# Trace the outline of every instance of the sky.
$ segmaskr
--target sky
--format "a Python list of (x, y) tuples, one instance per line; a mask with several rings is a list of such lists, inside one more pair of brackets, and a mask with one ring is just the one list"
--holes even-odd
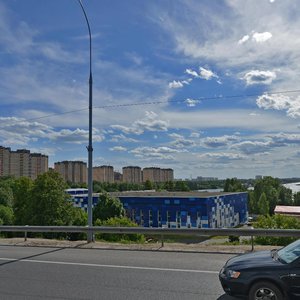
[[(187, 179), (199, 177), (240, 178), (253, 178), (257, 175), (285, 178), (299, 177), (300, 143), (300, 12), (297, 1), (286, 0), (82, 0), (89, 20), (92, 35), (93, 113), (93, 166), (112, 165), (116, 171), (122, 171), (122, 167), (129, 166), (172, 168), (176, 179)], [(48, 155), (50, 168), (56, 162), (66, 160), (87, 160), (89, 113), (89, 41), (88, 28), (78, 0), (0, 0), (0, 145), (14, 150), (27, 149)]]

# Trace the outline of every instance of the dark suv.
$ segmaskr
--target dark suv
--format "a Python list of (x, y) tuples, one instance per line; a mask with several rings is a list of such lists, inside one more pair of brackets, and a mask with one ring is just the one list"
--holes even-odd
[(226, 293), (233, 296), (240, 297), (238, 296), (246, 297), (250, 300), (264, 300), (269, 299), (273, 300), (292, 299), (300, 299), (300, 240), (298, 240), (279, 250), (261, 251), (240, 255), (229, 259), (219, 273), (219, 278), (223, 288)]

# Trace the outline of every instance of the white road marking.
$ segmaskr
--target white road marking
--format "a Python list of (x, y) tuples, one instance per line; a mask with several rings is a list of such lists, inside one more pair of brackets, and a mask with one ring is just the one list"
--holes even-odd
[(52, 261), (51, 261), (24, 259), (1, 258), (0, 258), (0, 261), (17, 262), (24, 262), (35, 263), (48, 264), (69, 265), (81, 266), (105, 268), (112, 268), (129, 269), (148, 270), (159, 271), (180, 272), (198, 273), (217, 274), (220, 272), (216, 271), (203, 270), (181, 269), (166, 268), (146, 267), (130, 266), (120, 265), (114, 265), (96, 264), (84, 263), (74, 262)]

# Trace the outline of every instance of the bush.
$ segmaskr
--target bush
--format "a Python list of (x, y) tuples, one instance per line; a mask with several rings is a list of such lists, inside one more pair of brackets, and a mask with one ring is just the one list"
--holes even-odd
[[(140, 234), (114, 234), (102, 233), (98, 233), (94, 236), (98, 239), (113, 242), (135, 242), (142, 243), (146, 240), (145, 239), (144, 235)], [(119, 218), (120, 217), (115, 217), (109, 219), (105, 221), (102, 221), (98, 219), (95, 222), (95, 226), (99, 226), (118, 227), (137, 227), (138, 225), (129, 219), (125, 217)]]
[[(287, 216), (279, 215), (275, 215), (271, 216), (263, 216), (259, 217), (257, 221), (254, 225), (255, 228), (276, 229), (300, 229), (300, 220), (296, 218)], [(296, 240), (298, 238), (288, 237), (255, 237), (255, 241), (257, 244), (266, 245), (277, 245), (284, 246)]]

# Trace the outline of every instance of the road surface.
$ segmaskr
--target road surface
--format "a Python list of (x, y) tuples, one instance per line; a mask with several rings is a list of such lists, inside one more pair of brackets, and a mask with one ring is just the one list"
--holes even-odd
[(140, 251), (62, 248), (32, 247), (24, 247), (0, 245), (0, 300), (71, 299), (103, 299), (107, 300), (130, 299), (190, 300), (194, 299), (213, 300), (234, 300), (234, 298), (224, 295), (218, 279), (218, 272), (223, 265), (232, 255), (228, 254), (208, 253), (197, 253), (153, 251)]

